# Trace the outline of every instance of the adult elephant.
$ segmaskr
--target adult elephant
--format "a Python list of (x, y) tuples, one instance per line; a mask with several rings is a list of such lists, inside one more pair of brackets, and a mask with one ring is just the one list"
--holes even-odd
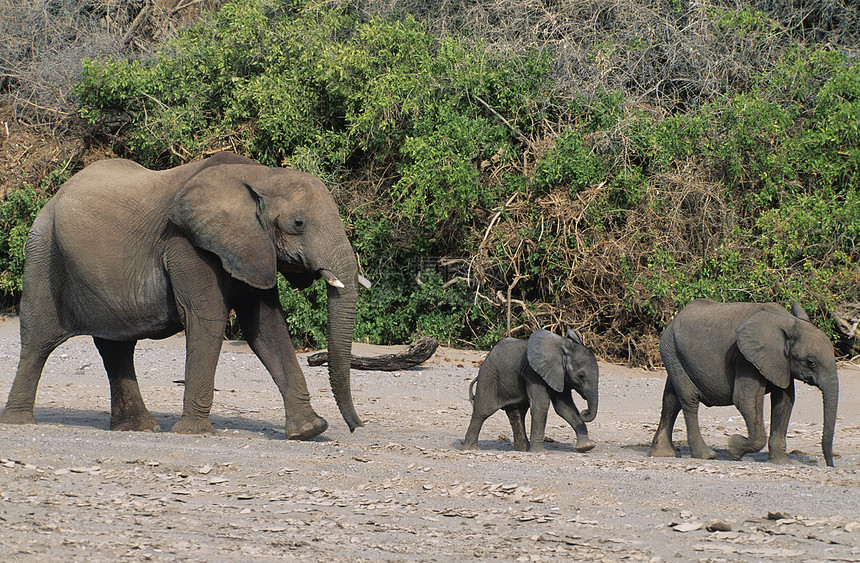
[[(705, 299), (698, 299), (689, 304), (676, 315), (661, 337), (660, 352), (668, 374), (663, 396), (661, 418), (650, 449), (651, 456), (676, 456), (671, 437), (677, 415), (683, 408), (688, 441), (693, 457), (713, 459), (716, 453), (702, 439), (697, 417), (699, 402), (708, 406), (735, 405), (743, 416), (748, 429), (749, 436), (733, 435), (729, 442), (729, 452), (733, 459), (740, 459), (744, 454), (761, 450), (767, 441), (770, 462), (786, 463), (786, 433), (795, 398), (794, 380), (798, 379), (821, 390), (823, 398), (823, 426), (822, 447), (826, 465), (833, 466), (832, 449), (839, 389), (836, 365), (832, 344), (825, 334), (812, 324), (801, 306), (795, 302), (790, 313), (778, 304), (720, 303)], [(763, 420), (763, 395), (771, 393), (771, 420), (770, 437), (766, 438)]]
[(246, 340), (270, 373), (283, 397), (288, 439), (309, 439), (325, 431), (328, 423), (315, 412), (284, 321), (276, 287), (277, 272), (300, 288), (321, 277), (328, 281), (329, 377), (335, 400), (351, 431), (363, 424), (354, 409), (350, 388), (350, 363), (356, 301), (357, 263), (334, 201), (320, 179), (294, 170), (268, 167), (236, 154), (221, 152), (205, 160), (162, 171), (151, 171), (129, 160), (117, 159), (96, 162), (70, 178), (37, 216), (27, 241), (20, 314), (21, 354), (17, 371), (0, 423), (36, 423), (33, 412), (37, 386), (48, 355), (72, 335), (92, 334), (110, 380), (112, 430), (158, 431), (159, 427), (142, 400), (133, 364), (134, 347), (138, 339), (167, 337), (185, 328), (187, 339), (183, 413), (171, 430), (182, 433), (214, 433), (209, 417), (213, 397), (215, 372), (228, 315), (234, 309)]

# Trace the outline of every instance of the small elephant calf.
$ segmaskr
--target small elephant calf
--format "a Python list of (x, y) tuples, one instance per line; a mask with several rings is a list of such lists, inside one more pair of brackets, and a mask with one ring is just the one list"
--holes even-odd
[[(593, 420), (597, 414), (599, 369), (595, 356), (571, 330), (566, 338), (541, 329), (534, 332), (528, 340), (506, 338), (498, 342), (491, 350), (479, 370), (477, 378), (470, 384), (470, 399), (473, 403), (473, 413), (463, 446), (468, 449), (477, 449), (480, 430), (485, 420), (500, 409), (504, 409), (510, 420), (515, 448), (520, 451), (542, 451), (548, 409), (551, 401), (556, 412), (570, 424), (576, 433), (576, 449), (581, 452), (591, 450), (595, 445), (588, 436), (585, 423)], [(572, 399), (571, 390), (576, 390), (587, 402), (588, 408), (581, 415)], [(524, 422), (526, 413), (531, 407), (531, 441), (526, 436)]]

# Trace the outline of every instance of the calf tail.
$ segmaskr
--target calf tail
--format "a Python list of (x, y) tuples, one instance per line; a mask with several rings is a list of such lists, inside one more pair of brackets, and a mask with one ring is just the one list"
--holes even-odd
[(470, 383), (469, 388), (469, 398), (470, 402), (474, 402), (474, 398), (475, 396), (474, 391), (474, 387), (477, 382), (478, 378), (477, 377)]

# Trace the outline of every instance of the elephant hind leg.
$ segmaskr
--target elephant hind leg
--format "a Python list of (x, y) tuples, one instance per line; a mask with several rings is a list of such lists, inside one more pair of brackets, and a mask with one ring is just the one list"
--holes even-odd
[(699, 401), (691, 401), (687, 403), (682, 403), (687, 434), (688, 445), (690, 446), (692, 457), (702, 459), (716, 459), (716, 454), (713, 449), (709, 447), (703, 439), (698, 421), (698, 415)]
[(29, 353), (22, 351), (15, 378), (8, 396), (6, 406), (0, 414), (0, 423), (13, 424), (35, 424), (34, 407), (37, 388), (43, 369), (51, 350), (38, 354)]
[(529, 447), (529, 443), (525, 429), (525, 418), (528, 407), (528, 405), (521, 406), (507, 407), (505, 411), (509, 419), (512, 429), (512, 437), (514, 446), (517, 451), (528, 451)]
[(25, 315), (22, 302), (21, 331), (21, 353), (15, 377), (4, 409), (0, 415), (0, 423), (19, 424), (35, 424), (34, 407), (38, 385), (46, 362), (52, 351), (71, 336), (60, 329), (58, 323), (54, 325), (37, 318), (34, 327), (28, 320), (30, 316)]
[(654, 436), (649, 453), (653, 457), (676, 457), (677, 453), (672, 442), (672, 433), (677, 417), (681, 410), (681, 404), (669, 378), (667, 378), (664, 389), (660, 422)]
[(111, 394), (111, 415), (110, 426), (111, 430), (156, 432), (160, 430), (160, 426), (147, 409), (141, 395), (134, 367), (133, 360), (134, 348), (137, 342), (117, 342), (94, 337), (94, 342), (102, 358), (109, 379)]
[(478, 437), (484, 422), (490, 415), (476, 409), (474, 409), (467, 432), (463, 441), (463, 445), (464, 449), (478, 449)]

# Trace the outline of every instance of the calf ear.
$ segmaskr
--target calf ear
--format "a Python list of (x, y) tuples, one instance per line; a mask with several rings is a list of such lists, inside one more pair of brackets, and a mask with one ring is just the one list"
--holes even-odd
[(788, 356), (789, 348), (789, 328), (790, 317), (763, 311), (752, 316), (736, 329), (737, 346), (746, 359), (754, 365), (768, 381), (784, 389), (788, 387), (791, 381)]
[(791, 306), (791, 313), (796, 317), (802, 320), (806, 321), (811, 322), (809, 317), (800, 303), (795, 301)]
[(568, 329), (566, 333), (568, 338), (574, 342), (578, 344), (584, 345), (584, 344), (582, 340), (579, 335), (576, 334), (572, 329)]
[(564, 355), (562, 344), (565, 339), (546, 330), (540, 329), (532, 333), (528, 341), (527, 353), (528, 361), (533, 370), (541, 376), (551, 389), (557, 392), (563, 391), (565, 382)]
[(251, 187), (254, 181), (267, 174), (269, 169), (260, 165), (232, 164), (206, 166), (180, 187), (168, 212), (169, 219), (187, 235), (194, 245), (214, 253), (220, 257), (224, 269), (234, 277), (254, 287), (264, 289), (274, 287), (277, 277), (275, 249), (268, 233), (263, 227), (258, 216), (259, 197)]

